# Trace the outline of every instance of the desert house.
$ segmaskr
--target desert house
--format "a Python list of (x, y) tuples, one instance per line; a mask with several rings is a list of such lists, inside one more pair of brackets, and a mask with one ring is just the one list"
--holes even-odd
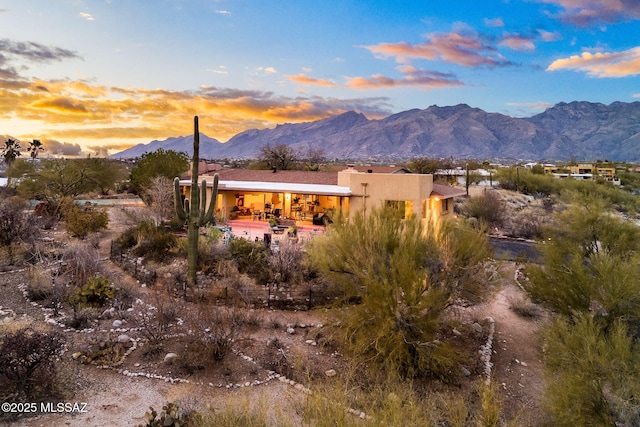
[(544, 165), (544, 172), (552, 174), (557, 177), (561, 178), (588, 179), (594, 179), (599, 177), (611, 182), (616, 185), (620, 185), (620, 180), (616, 176), (616, 169), (613, 167), (601, 167), (591, 163), (576, 163), (578, 164), (561, 167), (558, 167), (554, 165)]
[[(446, 215), (452, 212), (453, 198), (467, 194), (464, 190), (440, 184), (434, 184), (432, 174), (414, 174), (403, 168), (359, 167), (350, 165), (345, 169), (335, 172), (275, 170), (220, 169), (200, 176), (199, 182), (206, 180), (210, 199), (214, 173), (219, 175), (219, 189), (216, 214), (231, 219), (242, 217), (261, 220), (274, 216), (302, 220), (309, 220), (331, 215), (339, 211), (345, 214), (382, 205), (395, 207), (406, 216), (413, 214), (423, 219)], [(183, 196), (188, 197), (192, 180), (180, 180)]]

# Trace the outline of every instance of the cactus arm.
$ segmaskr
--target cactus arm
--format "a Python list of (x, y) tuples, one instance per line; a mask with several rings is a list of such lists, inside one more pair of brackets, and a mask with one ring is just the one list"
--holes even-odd
[(187, 214), (184, 208), (180, 190), (179, 179), (177, 176), (174, 180), (174, 199), (175, 211), (178, 219), (184, 222), (187, 218)]
[[(212, 192), (211, 200), (206, 212), (201, 218), (202, 225), (214, 222), (214, 214), (216, 206), (217, 201), (218, 189), (218, 174), (215, 174), (214, 177)], [(206, 182), (203, 181), (203, 187), (206, 187)]]
[(199, 220), (199, 225), (201, 226), (205, 225), (204, 219), (205, 213), (207, 207), (206, 202), (207, 204), (206, 187), (207, 187), (205, 178), (203, 179), (201, 183), (200, 190), (201, 190), (200, 201), (199, 214), (198, 212)]

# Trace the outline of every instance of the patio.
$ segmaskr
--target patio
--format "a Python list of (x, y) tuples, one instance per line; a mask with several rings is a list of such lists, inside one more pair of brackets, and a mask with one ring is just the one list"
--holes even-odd
[[(271, 232), (269, 222), (265, 220), (254, 220), (250, 217), (243, 219), (228, 220), (226, 225), (231, 227), (231, 232), (234, 236), (243, 238), (254, 241), (257, 237), (261, 242), (266, 234), (271, 234), (272, 242), (281, 240), (288, 237), (286, 232), (281, 234), (275, 234)], [(315, 225), (309, 220), (294, 222), (298, 230), (297, 235), (300, 240), (307, 240), (324, 232), (324, 226)]]

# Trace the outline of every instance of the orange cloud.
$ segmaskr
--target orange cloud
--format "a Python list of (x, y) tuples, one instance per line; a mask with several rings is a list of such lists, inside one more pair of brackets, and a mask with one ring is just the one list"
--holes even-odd
[(337, 86), (335, 83), (329, 80), (313, 78), (309, 77), (302, 73), (301, 73), (296, 76), (290, 75), (285, 75), (286, 78), (291, 81), (296, 83), (300, 83), (306, 85), (312, 85), (328, 87), (333, 87)]
[(547, 71), (553, 71), (565, 69), (586, 72), (588, 76), (601, 78), (622, 77), (640, 74), (640, 46), (626, 51), (614, 53), (593, 53), (585, 52), (581, 55), (577, 55), (566, 58), (556, 60), (548, 66)]
[(138, 142), (190, 134), (193, 115), (199, 115), (207, 134), (223, 141), (246, 129), (271, 127), (278, 123), (316, 120), (338, 113), (350, 110), (360, 111), (370, 116), (382, 116), (390, 111), (385, 98), (344, 99), (312, 97), (291, 97), (277, 96), (270, 92), (209, 87), (194, 91), (170, 91), (162, 89), (129, 88), (94, 86), (86, 82), (62, 80), (50, 81), (41, 80), (25, 81), (0, 79), (0, 117), (9, 121), (13, 118), (33, 122), (35, 126), (28, 132), (31, 138), (82, 141), (84, 146), (95, 145), (96, 140), (119, 142), (126, 145), (130, 141)]
[(441, 60), (445, 62), (452, 63), (467, 67), (487, 66), (491, 67), (509, 65), (509, 61), (496, 52), (495, 48), (486, 43), (479, 37), (475, 35), (464, 35), (454, 32), (449, 33), (432, 33), (427, 35), (428, 41), (418, 44), (411, 44), (406, 42), (392, 43), (383, 43), (373, 46), (364, 46), (373, 53), (383, 58), (395, 57), (398, 62), (406, 62), (406, 58), (414, 58), (430, 60)]
[[(9, 125), (7, 131), (28, 139), (35, 138), (45, 141), (50, 151), (77, 156), (81, 146), (102, 153), (149, 140), (191, 134), (193, 115), (200, 115), (203, 130), (210, 136), (224, 141), (246, 129), (271, 127), (278, 123), (316, 120), (350, 110), (361, 112), (371, 117), (380, 117), (389, 113), (390, 107), (386, 98), (361, 98), (347, 99), (301, 96), (293, 98), (259, 90), (244, 90), (203, 86), (196, 90), (176, 91), (126, 87), (106, 87), (83, 80), (26, 78), (19, 73), (27, 69), (22, 63), (27, 62), (41, 63), (80, 58), (75, 52), (30, 42), (16, 42), (0, 38), (0, 118)], [(287, 77), (300, 83), (330, 86), (336, 84), (327, 80), (314, 79), (302, 74)], [(263, 74), (273, 74), (277, 71), (272, 67), (260, 67), (256, 70)], [(20, 66), (13, 66), (14, 62), (21, 62)]]
[(636, 0), (538, 0), (545, 3), (557, 5), (562, 9), (558, 16), (564, 21), (580, 26), (588, 26), (600, 23), (613, 23), (640, 19), (640, 3)]
[(87, 113), (87, 109), (82, 103), (70, 98), (62, 97), (54, 97), (56, 98), (40, 100), (33, 104), (33, 107), (37, 109), (49, 109), (58, 110), (63, 112), (74, 113)]

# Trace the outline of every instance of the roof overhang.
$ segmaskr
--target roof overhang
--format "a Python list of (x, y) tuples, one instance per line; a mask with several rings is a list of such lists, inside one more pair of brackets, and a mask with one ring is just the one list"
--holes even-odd
[[(220, 191), (264, 192), (273, 193), (287, 193), (316, 195), (333, 196), (352, 196), (351, 188), (347, 187), (335, 185), (308, 184), (271, 182), (243, 181), (235, 181), (219, 180), (218, 187)], [(187, 186), (191, 186), (191, 180), (181, 180), (179, 185)], [(207, 186), (212, 188), (212, 181), (207, 180)]]
[(430, 193), (430, 197), (434, 198), (447, 199), (457, 197), (466, 196), (466, 190), (459, 189), (453, 187), (436, 184), (434, 184), (432, 192)]

